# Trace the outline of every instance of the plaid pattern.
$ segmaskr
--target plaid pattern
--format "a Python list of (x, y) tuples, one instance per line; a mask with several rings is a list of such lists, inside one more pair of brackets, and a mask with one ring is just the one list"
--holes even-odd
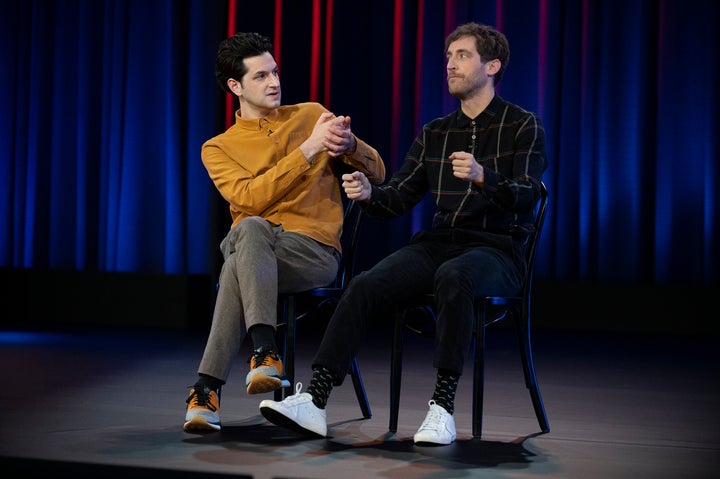
[[(372, 201), (367, 210), (372, 215), (384, 218), (390, 218), (401, 215), (418, 203), (429, 190), (436, 206), (432, 225), (434, 229), (453, 228), (490, 231), (500, 233), (528, 232), (532, 230), (533, 208), (540, 196), (539, 182), (546, 167), (545, 138), (544, 128), (536, 115), (506, 101), (496, 95), (486, 109), (474, 119), (469, 118), (459, 109), (449, 115), (427, 123), (411, 145), (404, 163), (387, 184), (373, 189)], [(485, 168), (484, 188), (454, 177), (449, 155), (457, 151), (470, 151)]]

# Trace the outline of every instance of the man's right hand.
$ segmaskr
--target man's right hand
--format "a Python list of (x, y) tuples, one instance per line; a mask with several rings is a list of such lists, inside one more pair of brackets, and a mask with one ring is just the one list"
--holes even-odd
[(357, 171), (342, 175), (342, 185), (348, 198), (352, 200), (362, 201), (366, 201), (371, 198), (372, 186), (364, 173)]

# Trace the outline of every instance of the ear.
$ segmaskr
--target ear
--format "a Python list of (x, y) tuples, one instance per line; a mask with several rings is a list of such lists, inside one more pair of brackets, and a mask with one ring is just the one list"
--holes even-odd
[(501, 61), (498, 59), (494, 59), (487, 62), (487, 74), (490, 75), (494, 75), (500, 70), (501, 66)]
[(237, 96), (241, 95), (242, 87), (240, 83), (240, 82), (230, 77), (227, 81), (227, 85), (230, 90), (231, 91)]

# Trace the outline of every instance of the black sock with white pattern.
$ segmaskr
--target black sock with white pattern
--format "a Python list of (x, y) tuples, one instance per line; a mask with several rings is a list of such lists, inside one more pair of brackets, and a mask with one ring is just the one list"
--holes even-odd
[(446, 370), (439, 369), (437, 375), (437, 380), (432, 399), (436, 404), (443, 407), (451, 416), (454, 412), (454, 401), (457, 387), (459, 380), (460, 374)]
[(334, 376), (332, 372), (323, 366), (313, 366), (313, 375), (307, 391), (313, 398), (313, 402), (319, 409), (325, 409), (329, 395), (333, 387)]

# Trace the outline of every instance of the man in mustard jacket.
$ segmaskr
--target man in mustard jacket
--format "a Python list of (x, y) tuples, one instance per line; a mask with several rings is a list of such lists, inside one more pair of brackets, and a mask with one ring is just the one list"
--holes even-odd
[(283, 387), (283, 368), (275, 342), (278, 294), (296, 292), (329, 285), (336, 276), (341, 249), (340, 239), (343, 217), (343, 207), (336, 169), (339, 162), (364, 172), (372, 182), (378, 184), (384, 181), (385, 169), (382, 159), (376, 150), (352, 134), (350, 116), (337, 116), (316, 102), (282, 106), (280, 81), (270, 39), (256, 33), (238, 33), (220, 43), (216, 61), (216, 77), (221, 87), (239, 99), (235, 124), (223, 133), (207, 141), (202, 148), (202, 161), (219, 192), (229, 205), (233, 225), (220, 246), (224, 258), (210, 333), (198, 371), (198, 377), (188, 396), (184, 431), (198, 433), (220, 430), (219, 404), (221, 387), (226, 381), (234, 358), (247, 334), (254, 345), (245, 385), (249, 394), (267, 393)]

